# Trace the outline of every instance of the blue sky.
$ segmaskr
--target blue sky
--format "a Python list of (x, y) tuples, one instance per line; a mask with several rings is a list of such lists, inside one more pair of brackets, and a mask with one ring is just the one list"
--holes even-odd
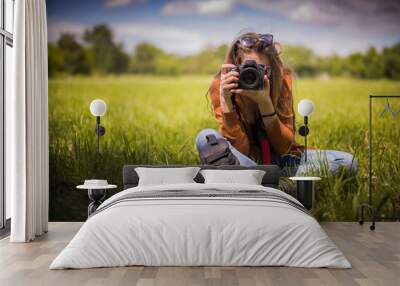
[(390, 0), (381, 1), (375, 0), (334, 0), (330, 1), (316, 0), (297, 1), (293, 0), (222, 0), (185, 1), (177, 0), (168, 1), (127, 0), (47, 0), (49, 41), (56, 41), (62, 32), (74, 32), (78, 37), (88, 28), (96, 24), (105, 23), (113, 30), (117, 42), (123, 43), (125, 50), (130, 53), (136, 44), (143, 41), (152, 43), (169, 52), (182, 55), (196, 53), (208, 46), (213, 46), (229, 42), (242, 31), (252, 31), (274, 34), (276, 40), (282, 43), (301, 44), (310, 47), (319, 54), (324, 55), (335, 53), (343, 55), (356, 51), (363, 51), (372, 45), (380, 49), (400, 41), (400, 1)]

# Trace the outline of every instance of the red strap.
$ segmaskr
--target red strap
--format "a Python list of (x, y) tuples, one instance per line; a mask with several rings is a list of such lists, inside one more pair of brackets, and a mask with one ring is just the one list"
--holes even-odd
[(264, 165), (270, 165), (271, 163), (271, 159), (270, 146), (269, 141), (265, 138), (261, 140), (261, 146), (262, 156), (262, 160)]

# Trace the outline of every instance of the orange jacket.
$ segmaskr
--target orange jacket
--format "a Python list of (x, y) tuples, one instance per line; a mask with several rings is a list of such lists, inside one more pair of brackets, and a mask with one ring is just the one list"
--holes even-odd
[[(242, 153), (257, 161), (260, 161), (260, 152), (259, 148), (255, 142), (254, 138), (249, 138), (247, 130), (251, 129), (252, 123), (249, 122), (248, 118), (252, 117), (247, 107), (252, 103), (247, 102), (239, 96), (234, 99), (241, 114), (241, 121), (238, 113), (234, 111), (230, 112), (223, 112), (227, 108), (221, 108), (220, 93), (220, 77), (218, 74), (214, 79), (210, 87), (210, 95), (216, 119), (219, 124), (221, 134), (230, 141), (232, 145)], [(293, 109), (292, 84), (292, 77), (290, 71), (284, 73), (280, 97), (277, 101), (276, 111), (278, 116), (276, 116), (274, 121), (266, 127), (262, 126), (267, 133), (267, 137), (273, 150), (280, 155), (287, 154), (292, 154), (300, 156), (305, 147), (300, 145), (295, 142), (295, 113)], [(254, 113), (254, 109), (251, 109), (250, 112)]]

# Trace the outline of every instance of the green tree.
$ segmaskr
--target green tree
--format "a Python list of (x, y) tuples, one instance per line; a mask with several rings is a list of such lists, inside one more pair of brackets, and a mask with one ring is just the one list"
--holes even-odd
[(382, 56), (378, 53), (374, 47), (370, 47), (367, 51), (365, 55), (364, 63), (365, 67), (365, 77), (368, 78), (382, 78), (384, 75), (384, 63), (382, 59)]
[(113, 56), (113, 68), (112, 70), (113, 72), (118, 74), (127, 72), (129, 67), (129, 57), (123, 50), (123, 48), (121, 44), (119, 44), (114, 47)]
[(356, 77), (365, 78), (366, 76), (365, 56), (361, 53), (353, 53), (348, 56), (346, 62), (346, 68), (351, 76)]
[(163, 55), (165, 58), (165, 53), (157, 47), (149, 43), (139, 43), (136, 47), (130, 61), (130, 70), (135, 73), (145, 73), (143, 74), (156, 73), (157, 71), (157, 65), (161, 62), (157, 59)]
[(180, 75), (182, 72), (182, 59), (176, 56), (164, 53), (156, 57), (156, 61), (155, 64), (156, 68), (155, 73), (163, 75)]
[(382, 53), (382, 59), (384, 68), (384, 73), (385, 77), (392, 79), (399, 80), (400, 78), (400, 42), (390, 48), (385, 48)]
[(58, 47), (58, 46), (53, 43), (49, 43), (48, 46), (48, 71), (49, 77), (53, 77), (57, 74), (63, 72), (64, 59), (62, 53)]
[(319, 63), (319, 68), (320, 70), (329, 74), (333, 76), (337, 76), (344, 75), (348, 72), (346, 68), (344, 60), (340, 57), (338, 55), (334, 54), (334, 55), (323, 58), (320, 58)]
[(311, 49), (300, 45), (286, 45), (283, 50), (283, 57), (286, 63), (292, 67), (295, 71), (295, 72), (301, 76), (312, 76), (317, 74), (320, 70), (318, 63), (318, 58)]
[(67, 33), (66, 34), (62, 34), (57, 43), (58, 49), (62, 54), (63, 62), (63, 70), (70, 74), (86, 74), (90, 72), (90, 70), (86, 56), (83, 48), (75, 39), (75, 35)]
[(225, 54), (227, 49), (227, 45), (222, 45), (218, 47), (209, 47), (204, 50), (198, 54), (193, 56), (188, 56), (182, 59), (185, 73), (198, 74), (216, 74), (219, 70), (221, 65), (224, 61)]
[(115, 44), (113, 41), (113, 35), (111, 30), (105, 25), (97, 25), (92, 28), (85, 31), (84, 35), (84, 39), (89, 46), (89, 52), (92, 66), (96, 72), (103, 73), (121, 73), (126, 72), (128, 67), (129, 59), (128, 55), (124, 52), (121, 44)]

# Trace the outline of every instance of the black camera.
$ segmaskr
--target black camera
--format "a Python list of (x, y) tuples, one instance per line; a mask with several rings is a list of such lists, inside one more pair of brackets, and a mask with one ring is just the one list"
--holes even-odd
[(264, 76), (266, 72), (266, 66), (262, 64), (257, 64), (255, 60), (246, 60), (243, 64), (234, 68), (230, 68), (228, 71), (237, 71), (239, 74), (239, 89), (256, 90), (262, 90), (264, 87)]

